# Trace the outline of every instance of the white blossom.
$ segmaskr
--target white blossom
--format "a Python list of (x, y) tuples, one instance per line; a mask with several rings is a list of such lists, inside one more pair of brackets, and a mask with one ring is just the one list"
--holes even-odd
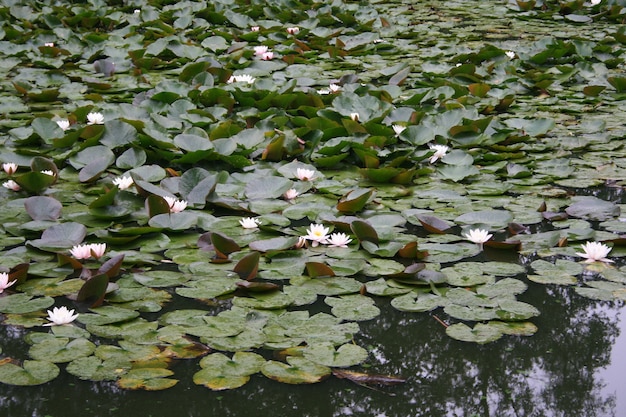
[(260, 225), (261, 221), (255, 218), (250, 217), (246, 217), (239, 220), (239, 222), (243, 228), (248, 229), (256, 229)]
[(44, 324), (44, 326), (48, 326), (63, 325), (68, 324), (74, 321), (80, 314), (74, 314), (76, 310), (68, 310), (67, 307), (63, 306), (61, 307), (54, 307), (53, 310), (47, 310), (48, 315), (48, 319), (51, 323)]
[(227, 81), (229, 84), (237, 82), (244, 82), (250, 84), (254, 83), (255, 79), (251, 75), (247, 74), (243, 74), (241, 75), (232, 75)]
[(0, 293), (3, 293), (3, 291), (11, 286), (17, 282), (16, 280), (10, 281), (9, 283), (9, 274), (5, 272), (1, 272), (3, 273), (0, 273)]
[(444, 157), (448, 151), (449, 147), (445, 145), (444, 145), (433, 144), (429, 145), (430, 149), (434, 150), (436, 152), (430, 157), (429, 161), (431, 164)]
[(87, 116), (87, 120), (88, 120), (87, 124), (91, 125), (96, 124), (103, 124), (104, 122), (104, 117), (101, 113), (97, 112), (89, 112)]
[(166, 201), (170, 208), (170, 212), (172, 213), (176, 213), (181, 212), (186, 208), (188, 204), (186, 200), (178, 200), (172, 197), (166, 196), (164, 197), (163, 197)]
[(312, 180), (315, 174), (315, 172), (316, 171), (303, 168), (297, 168), (296, 172), (296, 176), (299, 180), (304, 181), (308, 181)]
[(328, 239), (327, 243), (329, 247), (335, 247), (348, 248), (347, 244), (351, 242), (352, 240), (349, 236), (343, 233), (332, 233)]
[(57, 120), (56, 122), (59, 128), (60, 128), (64, 131), (68, 130), (70, 126), (70, 124), (69, 120), (65, 119), (60, 119), (62, 120)]
[(13, 191), (18, 191), (22, 188), (13, 180), (8, 180), (3, 183), (2, 186)]
[(288, 200), (292, 200), (296, 198), (299, 194), (299, 192), (295, 189), (290, 189), (283, 193), (283, 195), (284, 199)]
[(326, 244), (329, 237), (328, 233), (330, 229), (320, 224), (311, 224), (304, 238), (311, 241), (313, 248), (317, 246), (321, 243)]
[(131, 176), (123, 176), (122, 177), (118, 177), (112, 180), (113, 184), (117, 186), (119, 190), (124, 190), (129, 188), (134, 182)]
[(589, 263), (596, 262), (596, 261), (609, 263), (614, 262), (606, 257), (612, 249), (606, 245), (599, 242), (587, 242), (586, 244), (580, 245), (585, 253), (575, 253), (579, 256), (587, 259), (583, 262)]
[(10, 175), (14, 174), (17, 170), (18, 169), (18, 165), (15, 163), (10, 162), (8, 163), (4, 163), (3, 162), (2, 167), (6, 174)]

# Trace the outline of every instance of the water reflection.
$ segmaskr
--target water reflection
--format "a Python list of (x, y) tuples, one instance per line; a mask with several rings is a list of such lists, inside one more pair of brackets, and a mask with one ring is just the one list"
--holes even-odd
[(602, 375), (608, 370), (619, 375), (626, 369), (619, 369), (623, 362), (611, 362), (612, 347), (620, 333), (619, 318), (620, 306), (612, 303), (601, 303), (578, 296), (571, 288), (561, 287), (550, 288), (532, 284), (522, 298), (541, 308), (543, 314), (535, 320), (540, 332), (530, 338), (505, 337), (496, 342), (482, 346), (456, 341), (446, 336), (444, 329), (431, 315), (403, 313), (390, 308), (386, 299), (378, 300), (384, 312), (376, 321), (363, 323), (359, 344), (372, 347), (369, 372), (405, 376), (408, 382), (401, 385), (371, 389), (334, 378), (313, 386), (290, 386), (270, 381), (259, 375), (254, 376), (249, 384), (239, 390), (216, 393), (194, 385), (190, 376), (198, 370), (196, 361), (181, 362), (173, 369), (181, 382), (174, 388), (160, 393), (120, 391), (113, 383), (92, 383), (78, 380), (64, 372), (52, 383), (37, 387), (4, 387), (0, 396), (0, 409), (8, 410), (8, 416), (81, 416), (88, 415), (109, 416), (130, 415), (153, 416), (177, 415), (196, 416), (218, 415), (223, 416), (259, 415), (284, 416), (379, 416), (392, 417), (421, 416), (444, 417), (469, 416), (555, 416), (604, 417), (626, 415), (626, 410), (617, 408), (615, 384), (607, 390)]

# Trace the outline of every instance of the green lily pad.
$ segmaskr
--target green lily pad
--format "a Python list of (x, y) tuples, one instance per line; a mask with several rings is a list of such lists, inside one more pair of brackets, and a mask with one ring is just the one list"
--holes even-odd
[(0, 298), (0, 312), (5, 313), (22, 314), (29, 313), (48, 308), (54, 304), (54, 299), (50, 297), (40, 297), (34, 298), (30, 295), (21, 293), (9, 295)]
[(90, 356), (95, 351), (95, 345), (88, 340), (83, 338), (73, 339), (58, 337), (44, 340), (39, 343), (34, 344), (29, 350), (29, 355), (34, 359), (43, 361), (44, 360), (55, 363), (63, 363), (72, 361), (78, 358)]
[(10, 385), (25, 386), (41, 385), (54, 379), (58, 376), (60, 372), (59, 368), (55, 364), (48, 361), (29, 360), (25, 361), (21, 367), (11, 362), (5, 361), (0, 362), (0, 382)]
[(456, 323), (446, 328), (446, 334), (454, 339), (467, 342), (472, 342), (480, 344), (486, 344), (497, 340), (501, 338), (503, 334), (500, 328), (497, 326), (490, 325), (490, 323), (486, 324), (478, 323), (472, 328), (462, 323)]
[(380, 309), (375, 304), (374, 299), (358, 294), (353, 294), (351, 295), (344, 295), (340, 297), (326, 297), (324, 302), (332, 307), (331, 311), (336, 317), (352, 321), (361, 321), (370, 320), (376, 317), (380, 314)]
[(342, 345), (336, 349), (334, 345), (330, 343), (320, 343), (308, 346), (303, 351), (304, 358), (320, 365), (331, 367), (348, 367), (360, 364), (366, 360), (368, 356), (368, 352), (363, 348), (354, 344), (346, 344)]
[(237, 352), (230, 358), (220, 353), (215, 353), (205, 357), (200, 362), (200, 366), (204, 369), (194, 374), (193, 379), (197, 385), (203, 385), (215, 391), (238, 388), (248, 382), (251, 375), (260, 371), (262, 366), (265, 362), (264, 358), (257, 354), (246, 352)]
[(266, 377), (283, 383), (294, 384), (310, 384), (320, 382), (331, 374), (331, 370), (328, 366), (319, 365), (307, 359), (298, 357), (290, 356), (286, 358), (287, 364), (275, 361), (267, 361), (262, 367), (261, 371)]
[(76, 359), (67, 364), (66, 369), (67, 372), (83, 380), (100, 381), (111, 381), (116, 380), (130, 370), (132, 366), (130, 361), (116, 358), (109, 360), (102, 360), (94, 356), (89, 356)]
[(167, 389), (172, 387), (177, 384), (178, 380), (166, 378), (174, 374), (171, 370), (160, 368), (142, 368), (140, 369), (132, 369), (120, 378), (117, 383), (121, 388), (134, 390), (141, 389), (148, 391), (154, 391)]

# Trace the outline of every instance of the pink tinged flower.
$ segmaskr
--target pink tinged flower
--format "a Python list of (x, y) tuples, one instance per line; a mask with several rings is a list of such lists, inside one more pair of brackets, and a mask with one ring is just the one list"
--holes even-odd
[(328, 233), (330, 229), (320, 224), (312, 224), (307, 231), (307, 235), (304, 236), (304, 238), (311, 241), (313, 248), (317, 246), (321, 243), (326, 244), (329, 237)]
[(10, 163), (4, 163), (3, 162), (2, 167), (6, 174), (10, 175), (14, 174), (17, 170), (18, 166), (16, 163), (8, 162)]
[(6, 289), (10, 287), (16, 283), (18, 281), (14, 280), (9, 282), (9, 274), (5, 272), (1, 272), (3, 273), (0, 273), (0, 293), (1, 293)]
[(90, 253), (94, 258), (98, 259), (103, 256), (106, 250), (106, 244), (104, 243), (101, 243), (97, 244), (91, 244), (89, 245)]
[(60, 128), (64, 131), (68, 130), (70, 126), (70, 124), (69, 120), (65, 119), (60, 119), (62, 120), (57, 120), (56, 122), (59, 128)]
[(609, 263), (614, 262), (606, 257), (612, 249), (606, 245), (599, 242), (588, 242), (582, 245), (581, 246), (585, 253), (575, 253), (577, 255), (587, 259), (583, 262), (589, 263), (596, 262), (605, 262)]
[(53, 47), (55, 46), (54, 42), (47, 42), (43, 44), (45, 45), (43, 46), (48, 47)]
[(297, 168), (296, 172), (296, 176), (299, 180), (304, 181), (308, 181), (312, 180), (315, 174), (315, 172), (316, 171), (303, 168)]
[(113, 184), (117, 186), (119, 190), (124, 190), (129, 188), (134, 182), (132, 178), (133, 177), (128, 176), (124, 177), (123, 175), (122, 177), (118, 177), (112, 180)]
[(239, 220), (239, 222), (243, 228), (248, 229), (256, 229), (260, 225), (261, 221), (257, 219), (250, 217), (246, 217), (248, 218), (243, 218)]
[(288, 200), (292, 200), (296, 198), (299, 194), (299, 192), (295, 189), (288, 189), (283, 195), (284, 199)]
[(258, 32), (260, 29), (260, 27), (258, 26), (253, 26), (249, 29), (253, 32)]
[(288, 34), (294, 35), (298, 34), (300, 30), (299, 27), (288, 27), (286, 30)]
[(352, 240), (349, 236), (343, 233), (332, 233), (329, 238), (327, 242), (329, 247), (333, 247), (348, 248), (347, 244), (351, 242)]
[(448, 151), (450, 147), (443, 145), (442, 145), (433, 144), (429, 145), (430, 149), (434, 150), (436, 152), (430, 157), (429, 161), (431, 164), (444, 157)]
[(406, 128), (405, 126), (393, 124), (392, 127), (396, 135), (400, 135)]
[(186, 200), (178, 200), (174, 198), (166, 196), (164, 198), (169, 206), (170, 208), (170, 212), (172, 213), (176, 213), (181, 212), (186, 208), (188, 204)]
[(298, 241), (295, 246), (295, 248), (299, 249), (306, 246), (307, 238), (303, 236), (300, 236), (298, 239)]
[(104, 117), (101, 113), (97, 112), (90, 112), (87, 116), (87, 120), (88, 120), (87, 124), (91, 125), (96, 124), (103, 124), (104, 122)]
[(74, 245), (72, 249), (70, 249), (70, 253), (74, 258), (79, 259), (87, 259), (91, 257), (91, 248), (89, 244), (82, 244), (80, 245)]
[(358, 122), (360, 120), (360, 116), (358, 112), (355, 112), (350, 114), (350, 118), (354, 121)]
[(494, 235), (489, 234), (487, 230), (476, 228), (477, 229), (472, 229), (462, 235), (472, 242), (477, 243), (482, 250), (483, 243), (487, 242)]
[(254, 47), (255, 55), (257, 56), (261, 56), (269, 51), (269, 49), (267, 46), (261, 45), (263, 46), (256, 46)]
[(2, 186), (13, 191), (18, 191), (22, 188), (13, 180), (8, 180), (2, 184)]
[(272, 60), (274, 57), (274, 53), (270, 51), (266, 52), (261, 55), (262, 60)]
[(61, 307), (54, 307), (53, 310), (47, 310), (48, 315), (48, 319), (51, 323), (44, 324), (44, 326), (66, 325), (74, 321), (80, 314), (74, 314), (76, 310), (69, 310), (64, 306)]

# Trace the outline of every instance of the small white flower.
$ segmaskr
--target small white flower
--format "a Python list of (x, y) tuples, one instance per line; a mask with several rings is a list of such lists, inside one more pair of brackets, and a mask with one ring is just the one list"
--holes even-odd
[(360, 116), (358, 112), (354, 112), (350, 114), (350, 118), (354, 121), (358, 122), (360, 120)]
[(352, 240), (349, 236), (343, 233), (332, 233), (329, 238), (327, 242), (329, 247), (335, 247), (348, 248), (347, 244), (351, 242)]
[(87, 116), (87, 120), (88, 120), (87, 124), (91, 125), (96, 124), (103, 124), (104, 122), (104, 117), (101, 113), (97, 112), (89, 112)]
[(237, 82), (244, 82), (250, 84), (254, 83), (255, 79), (256, 78), (254, 78), (248, 74), (244, 74), (240, 75), (232, 75), (227, 81), (229, 84)]
[(392, 127), (396, 135), (400, 135), (406, 128), (406, 127), (401, 125), (393, 124)]
[(593, 6), (597, 5), (601, 3), (601, 0), (591, 0), (591, 5), (595, 5)]
[(286, 30), (288, 34), (294, 35), (298, 34), (300, 30), (299, 27), (288, 27)]
[(299, 180), (304, 181), (308, 181), (312, 180), (315, 174), (315, 172), (316, 171), (303, 168), (297, 168), (296, 172), (296, 176)]
[(267, 52), (266, 52), (261, 55), (261, 59), (264, 60), (272, 60), (274, 57), (274, 53), (270, 51), (269, 51)]
[(260, 29), (260, 27), (258, 26), (253, 26), (249, 29), (253, 32), (258, 32)]
[(54, 176), (54, 172), (51, 170), (41, 170), (40, 173), (51, 176)]
[(378, 38), (380, 39), (375, 39), (373, 42), (374, 44), (383, 43), (384, 41), (385, 40)]
[(337, 84), (331, 83), (329, 86), (329, 88), (330, 92), (335, 93), (336, 93), (341, 90), (341, 86), (340, 86)]
[(139, 9), (135, 9), (134, 12), (134, 14), (140, 14), (141, 12), (141, 10)]
[(243, 228), (248, 229), (256, 229), (260, 225), (261, 221), (255, 218), (250, 217), (246, 217), (239, 220), (239, 222)]
[(64, 306), (60, 307), (54, 307), (53, 310), (47, 310), (48, 316), (48, 320), (52, 322), (43, 325), (48, 326), (63, 325), (68, 324), (74, 321), (80, 314), (74, 314), (76, 310), (69, 310)]
[(585, 253), (575, 253), (577, 255), (587, 259), (583, 262), (590, 263), (598, 261), (612, 263), (610, 262), (614, 262), (606, 257), (612, 249), (606, 245), (599, 242), (588, 242), (581, 246)]
[(87, 244), (75, 245), (70, 251), (72, 256), (77, 259), (87, 259), (93, 256), (97, 259), (103, 256), (103, 255), (106, 250), (106, 243), (100, 243), (98, 244)]
[(47, 42), (43, 44), (45, 45), (43, 46), (48, 47), (53, 47), (55, 46), (54, 42)]
[(98, 259), (103, 256), (106, 250), (106, 243), (99, 243), (95, 244), (89, 244), (90, 253), (97, 259)]
[(307, 237), (299, 236), (298, 241), (295, 245), (295, 248), (299, 249), (306, 246), (307, 239), (305, 238)]
[(170, 212), (172, 213), (176, 213), (181, 212), (186, 208), (188, 204), (186, 200), (178, 200), (174, 198), (168, 196), (164, 196), (166, 197), (163, 197), (166, 201), (170, 208)]
[(255, 55), (257, 56), (261, 56), (269, 51), (269, 48), (266, 46), (264, 45), (260, 45), (262, 46), (256, 46), (254, 47)]
[(123, 175), (122, 177), (118, 177), (112, 180), (113, 184), (117, 186), (119, 190), (124, 190), (129, 188), (134, 182), (132, 178), (133, 177), (128, 176), (124, 177)]
[(14, 174), (17, 170), (18, 169), (18, 165), (15, 163), (10, 162), (8, 163), (4, 163), (3, 162), (2, 167), (6, 174), (10, 175)]
[(56, 122), (59, 128), (60, 128), (64, 131), (68, 130), (70, 126), (70, 124), (69, 120), (65, 119), (60, 119), (62, 120), (57, 120)]
[(509, 59), (514, 59), (516, 54), (515, 53), (514, 51), (506, 51), (505, 54)]
[(328, 233), (330, 229), (320, 224), (312, 224), (308, 230), (307, 228), (307, 235), (304, 236), (305, 239), (312, 241), (312, 246), (315, 247), (321, 243), (326, 244), (329, 237)]
[(299, 192), (295, 189), (288, 189), (283, 195), (284, 199), (288, 200), (292, 200), (296, 198), (299, 194)]
[(444, 157), (448, 151), (449, 147), (445, 145), (444, 145), (433, 144), (429, 145), (430, 149), (435, 150), (435, 153), (430, 157), (429, 161), (431, 164)]
[(4, 292), (3, 291), (11, 286), (17, 282), (16, 280), (10, 281), (9, 283), (9, 274), (5, 272), (1, 272), (3, 273), (0, 273), (0, 293)]
[(2, 186), (13, 191), (18, 191), (22, 188), (13, 180), (8, 180), (2, 184)]
[(481, 229), (475, 228), (477, 229), (472, 229), (462, 235), (472, 242), (477, 243), (482, 249), (482, 244), (488, 241), (493, 235), (489, 234), (487, 230)]

